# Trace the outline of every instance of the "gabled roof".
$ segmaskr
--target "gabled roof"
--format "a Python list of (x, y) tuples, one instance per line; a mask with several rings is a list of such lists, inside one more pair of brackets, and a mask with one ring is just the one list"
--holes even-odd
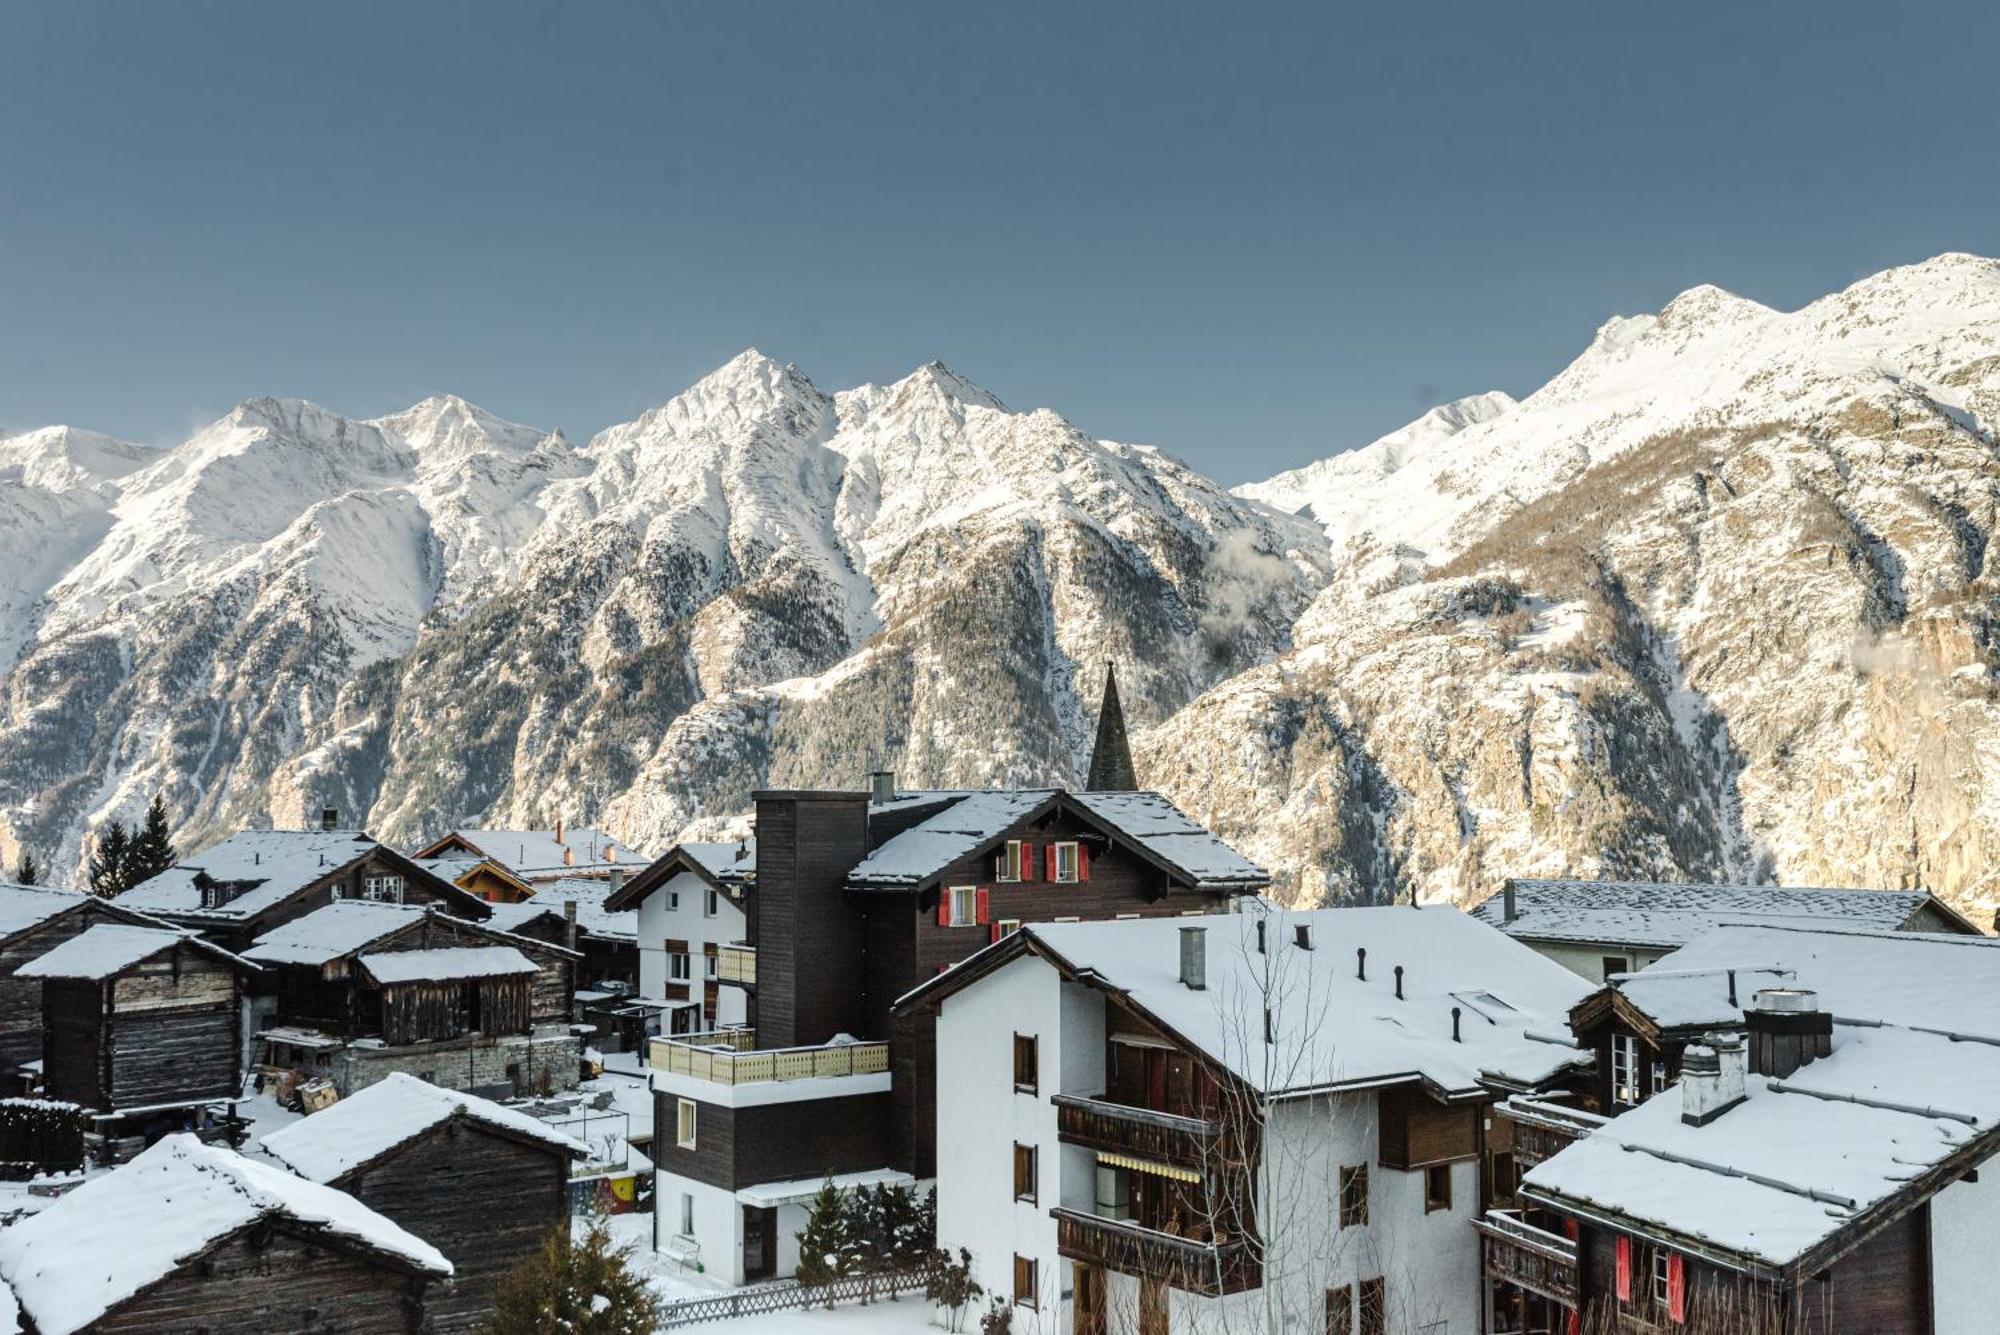
[(756, 843), (754, 837), (735, 841), (687, 841), (676, 845), (626, 881), (606, 902), (612, 911), (634, 910), (656, 889), (677, 874), (690, 873), (713, 888), (739, 901), (747, 887), (755, 881)]
[[(125, 907), (220, 923), (243, 922), (279, 905), (298, 892), (372, 855), (407, 878), (418, 880), (436, 896), (482, 918), (487, 906), (480, 899), (367, 835), (354, 832), (245, 830), (126, 891), (116, 901)], [(223, 903), (204, 908), (204, 886), (231, 886), (236, 892)]]
[(1269, 884), (1269, 874), (1244, 859), (1218, 837), (1187, 818), (1162, 795), (1150, 792), (1071, 793), (1056, 788), (910, 794), (906, 796), (948, 801), (944, 808), (880, 844), (846, 878), (851, 885), (922, 889), (957, 861), (991, 850), (1018, 827), (1062, 807), (1185, 883), (1202, 888), (1253, 890)]
[(51, 887), (21, 885), (16, 883), (0, 881), (0, 941), (9, 940), (67, 911), (84, 906), (92, 899), (81, 892)]
[(1640, 972), (1620, 975), (1572, 1008), (1569, 1019), (1572, 1031), (1582, 1035), (1615, 1015), (1654, 1041), (1661, 1033), (1696, 1034), (1718, 1028), (1731, 1028), (1742, 1024), (1742, 1005), (1761, 988), (1788, 986), (1796, 980), (1790, 970), (1773, 967), (1713, 968), (1665, 968), (1658, 965)]
[(524, 879), (533, 880), (588, 870), (603, 872), (616, 866), (635, 867), (644, 863), (644, 856), (601, 830), (583, 827), (557, 830), (455, 829), (414, 855), (423, 859), (449, 857), (454, 847), (470, 850), (476, 855), (493, 860)]
[(480, 978), (530, 975), (537, 971), (538, 965), (513, 946), (449, 946), (363, 954), (358, 962), (376, 982), (386, 985), (414, 982), (469, 980)]
[(531, 898), (515, 903), (494, 905), (490, 925), (503, 931), (518, 932), (525, 925), (547, 915), (560, 922), (565, 918), (564, 904), (573, 900), (577, 906), (577, 924), (580, 931), (603, 940), (617, 942), (636, 942), (638, 933), (637, 913), (633, 910), (613, 911), (606, 906), (613, 892), (608, 880), (594, 878), (567, 878), (556, 881), (537, 883)]
[(359, 955), (367, 949), (427, 919), (447, 924), (452, 931), (499, 945), (527, 946), (539, 951), (552, 951), (572, 959), (577, 953), (557, 945), (512, 934), (489, 923), (471, 923), (432, 906), (416, 906), (345, 900), (332, 903), (274, 928), (259, 937), (244, 951), (246, 958), (267, 963), (321, 966), (337, 959)]
[(258, 966), (205, 940), (194, 933), (164, 926), (152, 927), (120, 922), (96, 924), (18, 968), (16, 977), (99, 981), (116, 975), (164, 951), (183, 944), (241, 970), (255, 972)]
[(1925, 891), (1912, 891), (1647, 882), (1515, 879), (1510, 882), (1516, 911), (1510, 920), (1506, 914), (1506, 891), (1488, 898), (1473, 910), (1473, 915), (1518, 939), (1558, 943), (1672, 949), (1721, 924), (1745, 922), (1787, 923), (1891, 930), (1911, 928), (1928, 908), (1942, 924), (1965, 934), (1977, 934), (1977, 928)]
[[(1471, 1097), (1496, 1084), (1525, 1089), (1542, 1085), (1589, 1059), (1562, 1030), (1562, 1018), (1589, 986), (1568, 970), (1455, 910), (1394, 907), (1281, 912), (1258, 901), (1235, 913), (1097, 922), (1029, 925), (901, 998), (895, 1008), (948, 1000), (952, 993), (1029, 952), (1050, 962), (1065, 976), (1109, 992), (1254, 1089), (1280, 1096), (1394, 1081), (1418, 1081), (1441, 1097)], [(1194, 991), (1179, 981), (1181, 930), (1206, 929), (1206, 989)], [(1275, 1043), (1264, 1044), (1264, 1009), (1273, 1011)], [(1266, 952), (1255, 946), (1258, 921), (1266, 922)], [(1296, 943), (1301, 926), (1311, 928), (1311, 949)], [(1359, 950), (1366, 950), (1366, 978), (1358, 977)], [(1453, 1038), (1453, 1010), (1458, 1010), (1458, 1038)], [(1395, 997), (1399, 964), (1403, 998)]]
[(396, 1072), (323, 1110), (263, 1137), (262, 1149), (314, 1183), (330, 1183), (366, 1167), (445, 1122), (461, 1117), (513, 1138), (543, 1145), (575, 1158), (589, 1155), (588, 1145), (527, 1114), (471, 1094), (444, 1089), (411, 1075)]
[(0, 1233), (0, 1272), (41, 1335), (69, 1335), (83, 1329), (224, 1240), (269, 1218), (343, 1248), (361, 1251), (398, 1270), (437, 1279), (451, 1276), (452, 1265), (438, 1250), (344, 1193), (182, 1134), (167, 1137), (120, 1168), (92, 1179)]
[(463, 888), (467, 877), (477, 871), (494, 876), (523, 894), (533, 894), (532, 884), (516, 874), (506, 866), (491, 858), (460, 854), (452, 856), (428, 857), (412, 857), (411, 861), (437, 876)]

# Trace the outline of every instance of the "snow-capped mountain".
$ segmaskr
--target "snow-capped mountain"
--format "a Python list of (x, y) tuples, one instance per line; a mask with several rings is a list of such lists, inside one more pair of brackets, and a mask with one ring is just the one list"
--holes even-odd
[(1475, 898), (1509, 875), (1770, 876), (1794, 883), (1925, 885), (1978, 913), (2000, 898), (2000, 616), (1991, 536), (2000, 517), (2000, 263), (1951, 255), (1879, 275), (1792, 313), (1699, 287), (1652, 315), (1610, 320), (1576, 361), (1522, 402), (1494, 392), (1443, 406), (1381, 440), (1231, 494), (1154, 449), (1088, 438), (1052, 411), (1017, 411), (935, 362), (892, 384), (831, 393), (754, 351), (581, 448), (447, 397), (364, 422), (296, 401), (253, 400), (169, 451), (53, 428), (0, 442), (0, 848), (73, 868), (89, 827), (165, 793), (191, 846), (245, 823), (300, 824), (330, 805), (395, 841), (458, 824), (596, 823), (643, 847), (726, 823), (760, 786), (848, 785), (884, 766), (926, 785), (1076, 781), (1103, 661), (1117, 661), (1143, 778), (1222, 830), (1301, 898)]

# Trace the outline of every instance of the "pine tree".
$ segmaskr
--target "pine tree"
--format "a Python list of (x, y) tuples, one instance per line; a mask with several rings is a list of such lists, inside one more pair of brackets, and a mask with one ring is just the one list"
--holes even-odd
[(659, 1299), (629, 1265), (626, 1249), (614, 1246), (602, 1217), (592, 1220), (581, 1240), (573, 1238), (566, 1222), (549, 1231), (540, 1249), (507, 1272), (495, 1296), (494, 1313), (479, 1329), (486, 1335), (651, 1335), (664, 1316)]
[(846, 1203), (842, 1194), (829, 1177), (813, 1199), (805, 1227), (796, 1235), (800, 1252), (795, 1276), (801, 1283), (812, 1286), (826, 1285), (849, 1271), (851, 1263), (851, 1240)]
[(88, 866), (88, 878), (92, 894), (107, 898), (120, 894), (132, 884), (127, 875), (131, 852), (130, 836), (121, 822), (113, 820), (99, 836)]
[(174, 866), (177, 855), (171, 840), (168, 816), (162, 797), (156, 793), (149, 804), (143, 825), (132, 839), (129, 848), (126, 884), (128, 888), (169, 870)]
[(32, 853), (24, 848), (20, 854), (15, 875), (15, 883), (23, 885), (38, 885), (40, 876), (39, 864)]

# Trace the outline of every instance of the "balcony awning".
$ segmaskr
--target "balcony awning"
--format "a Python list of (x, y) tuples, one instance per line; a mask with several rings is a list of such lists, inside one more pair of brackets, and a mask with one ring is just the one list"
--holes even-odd
[(1111, 1152), (1100, 1151), (1097, 1155), (1098, 1163), (1189, 1183), (1201, 1182), (1201, 1173), (1191, 1169)]

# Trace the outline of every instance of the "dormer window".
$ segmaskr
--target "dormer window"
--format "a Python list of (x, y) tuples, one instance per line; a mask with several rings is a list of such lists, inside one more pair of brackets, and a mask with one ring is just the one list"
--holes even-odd
[(1011, 840), (1005, 843), (995, 855), (995, 880), (1004, 883), (1014, 883), (1028, 880), (1032, 856), (1031, 848), (1023, 841)]
[(403, 879), (400, 875), (372, 874), (363, 877), (361, 898), (367, 901), (389, 903), (401, 903), (403, 899)]
[(1054, 870), (1053, 878), (1057, 883), (1072, 884), (1081, 881), (1081, 857), (1079, 844), (1073, 841), (1056, 842), (1052, 847), (1051, 854)]

